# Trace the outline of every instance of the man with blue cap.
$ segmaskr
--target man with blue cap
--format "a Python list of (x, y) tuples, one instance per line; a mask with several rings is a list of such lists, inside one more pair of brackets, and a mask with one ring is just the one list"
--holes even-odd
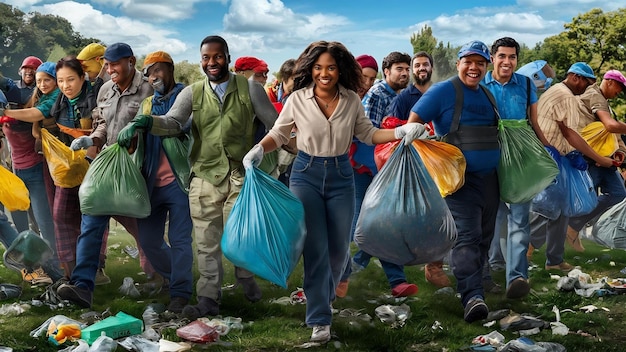
[(433, 85), (412, 108), (409, 121), (426, 123), (432, 121), (437, 135), (441, 136), (444, 141), (459, 147), (467, 161), (464, 186), (445, 198), (456, 224), (458, 236), (451, 255), (451, 265), (464, 308), (464, 319), (469, 323), (486, 318), (489, 311), (484, 301), (484, 291), (482, 279), (482, 269), (493, 236), (499, 200), (499, 188), (496, 170), (500, 159), (500, 151), (497, 126), (498, 115), (493, 97), (489, 91), (480, 84), (487, 72), (487, 67), (491, 59), (488, 47), (482, 41), (472, 41), (462, 46), (458, 53), (457, 69), (458, 75), (450, 79)]
[[(561, 155), (565, 155), (573, 167), (583, 170), (587, 169), (587, 162), (583, 157), (588, 158), (601, 167), (611, 167), (613, 163), (612, 159), (598, 155), (586, 142), (577, 131), (580, 118), (579, 101), (577, 96), (585, 92), (587, 88), (596, 82), (596, 77), (592, 68), (585, 62), (576, 62), (568, 69), (566, 79), (554, 85), (539, 97), (537, 109), (538, 125), (551, 147), (546, 148), (560, 164)], [(561, 214), (555, 219), (551, 219), (545, 214), (532, 211), (531, 216), (531, 235), (529, 253), (534, 249), (546, 244), (546, 258), (545, 269), (566, 272), (572, 270), (573, 266), (564, 261), (564, 247), (569, 217)]]

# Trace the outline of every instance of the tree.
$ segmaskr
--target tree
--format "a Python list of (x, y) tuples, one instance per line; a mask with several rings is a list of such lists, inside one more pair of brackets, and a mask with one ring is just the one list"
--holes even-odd
[(425, 51), (431, 54), (435, 49), (437, 45), (437, 39), (433, 36), (432, 32), (432, 28), (426, 25), (417, 33), (413, 33), (410, 40), (413, 50), (414, 54), (420, 51)]
[(205, 77), (198, 64), (189, 63), (187, 60), (175, 63), (175, 69), (174, 73), (176, 82), (179, 82), (188, 85), (201, 80)]
[(413, 48), (413, 53), (417, 53), (419, 51), (425, 51), (429, 53), (433, 56), (433, 81), (439, 81), (448, 78), (456, 72), (455, 64), (456, 60), (456, 53), (458, 49), (450, 46), (450, 42), (445, 47), (442, 41), (437, 44), (437, 40), (433, 35), (432, 28), (426, 25), (417, 33), (413, 33), (410, 40)]

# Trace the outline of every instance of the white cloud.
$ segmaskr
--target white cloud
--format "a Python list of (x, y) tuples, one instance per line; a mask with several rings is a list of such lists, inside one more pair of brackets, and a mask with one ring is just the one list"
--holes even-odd
[(176, 20), (178, 21), (190, 18), (195, 14), (194, 5), (204, 2), (218, 2), (225, 4), (228, 0), (178, 0), (174, 1), (164, 0), (92, 0), (92, 2), (101, 6), (121, 11), (124, 15), (139, 19), (149, 20), (153, 22), (163, 22), (171, 20)]
[(173, 55), (184, 52), (187, 48), (186, 44), (177, 38), (178, 33), (160, 26), (123, 16), (117, 17), (107, 14), (95, 9), (89, 4), (82, 4), (72, 1), (64, 1), (58, 3), (32, 7), (32, 10), (45, 14), (50, 14), (64, 17), (71, 23), (75, 30), (85, 37), (92, 37), (97, 38), (109, 45), (116, 42), (124, 42), (129, 44), (137, 56), (141, 56), (156, 50), (166, 50)]

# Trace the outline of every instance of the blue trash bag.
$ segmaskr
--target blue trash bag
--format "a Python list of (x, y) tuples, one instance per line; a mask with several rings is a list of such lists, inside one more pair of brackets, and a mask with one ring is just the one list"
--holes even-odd
[(449, 252), (457, 237), (457, 230), (452, 216), (434, 181), (426, 169), (418, 153), (412, 145), (406, 146), (402, 143), (392, 154), (387, 162), (375, 177), (366, 192), (357, 223), (354, 240), (360, 249), (383, 260), (400, 265), (417, 265), (439, 260)]
[(248, 166), (246, 169), (243, 187), (227, 220), (221, 242), (221, 246), (224, 256), (234, 264), (282, 287), (287, 289), (287, 279), (297, 264), (302, 253), (306, 234), (304, 208), (301, 202), (284, 184), (257, 168)]
[(581, 170), (572, 166), (567, 156), (563, 156), (561, 161), (562, 167), (562, 171), (565, 175), (568, 187), (568, 201), (563, 208), (563, 216), (573, 217), (588, 214), (598, 205), (598, 196), (592, 180), (587, 170)]
[(560, 216), (564, 206), (569, 203), (569, 195), (565, 172), (562, 171), (562, 166), (559, 162), (559, 173), (555, 178), (550, 185), (536, 195), (533, 199), (531, 205), (531, 211), (539, 214), (551, 220), (555, 220)]
[(102, 150), (90, 165), (81, 185), (78, 193), (80, 204), (80, 209), (83, 214), (95, 216), (108, 215), (118, 215), (139, 218), (147, 218), (151, 212), (151, 205), (145, 180), (142, 175), (138, 165), (133, 160), (126, 149), (116, 143)]

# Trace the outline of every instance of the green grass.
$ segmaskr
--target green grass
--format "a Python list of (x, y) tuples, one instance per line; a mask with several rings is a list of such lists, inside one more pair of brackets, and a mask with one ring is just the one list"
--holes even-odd
[[(422, 266), (405, 267), (409, 279), (420, 287), (418, 295), (404, 301), (411, 308), (411, 315), (402, 328), (393, 328), (382, 323), (375, 315), (374, 309), (381, 304), (402, 304), (384, 296), (390, 292), (386, 279), (381, 269), (373, 262), (368, 268), (352, 276), (348, 297), (334, 301), (333, 308), (360, 310), (373, 318), (369, 323), (356, 318), (333, 317), (333, 339), (326, 345), (308, 350), (379, 351), (447, 351), (468, 350), (474, 337), (498, 330), (509, 340), (520, 336), (513, 333), (501, 330), (499, 324), (485, 328), (481, 323), (467, 324), (462, 318), (462, 307), (455, 295), (435, 295), (436, 288), (425, 281)], [(549, 322), (556, 321), (551, 308), (556, 305), (560, 310), (572, 309), (574, 313), (563, 312), (560, 320), (571, 329), (568, 336), (553, 336), (549, 328), (529, 337), (535, 341), (554, 341), (562, 344), (570, 351), (625, 351), (624, 320), (626, 295), (584, 298), (572, 293), (557, 292), (556, 283), (541, 266), (530, 271), (532, 290), (530, 295), (521, 300), (507, 300), (503, 295), (487, 294), (486, 301), (492, 311), (507, 308), (519, 313), (531, 314)], [(302, 283), (302, 268), (301, 263), (290, 277), (289, 288), (284, 289), (258, 278), (264, 294), (263, 300), (254, 304), (246, 302), (240, 289), (224, 290), (221, 306), (222, 315), (243, 318), (244, 329), (232, 331), (221, 339), (220, 345), (196, 345), (193, 351), (302, 351), (298, 346), (308, 341), (311, 330), (304, 325), (305, 305), (282, 305), (270, 303), (271, 299), (287, 296)], [(128, 244), (134, 245), (133, 239), (120, 228), (114, 226), (109, 237), (109, 251), (106, 270), (112, 280), (112, 284), (96, 287), (94, 299), (94, 311), (101, 312), (108, 308), (114, 313), (122, 311), (140, 318), (147, 304), (153, 302), (169, 303), (167, 294), (139, 300), (122, 297), (117, 290), (125, 276), (132, 276), (137, 283), (145, 281), (137, 260), (127, 256), (121, 249)], [(28, 334), (50, 317), (59, 314), (78, 319), (86, 310), (65, 307), (52, 310), (46, 306), (32, 308), (20, 316), (0, 316), (0, 346), (12, 347), (14, 351), (57, 351), (44, 339), (32, 339)], [(579, 266), (594, 279), (602, 277), (617, 278), (626, 276), (618, 271), (626, 266), (626, 251), (607, 249), (589, 241), (583, 240), (587, 252), (580, 254), (567, 249), (566, 261)], [(21, 283), (19, 273), (0, 267), (0, 282)], [(43, 289), (24, 284), (21, 300), (28, 301), (42, 293)], [(233, 266), (225, 261), (225, 285), (234, 283)], [(592, 313), (584, 313), (579, 308), (588, 304), (609, 308), (609, 312), (598, 310)], [(533, 263), (542, 264), (546, 260), (541, 248), (533, 254)], [(493, 278), (504, 286), (504, 272), (498, 272)], [(165, 335), (171, 339), (176, 339), (174, 330), (168, 330)], [(431, 329), (436, 320), (441, 324), (442, 329)], [(2, 301), (4, 305), (17, 301)]]

